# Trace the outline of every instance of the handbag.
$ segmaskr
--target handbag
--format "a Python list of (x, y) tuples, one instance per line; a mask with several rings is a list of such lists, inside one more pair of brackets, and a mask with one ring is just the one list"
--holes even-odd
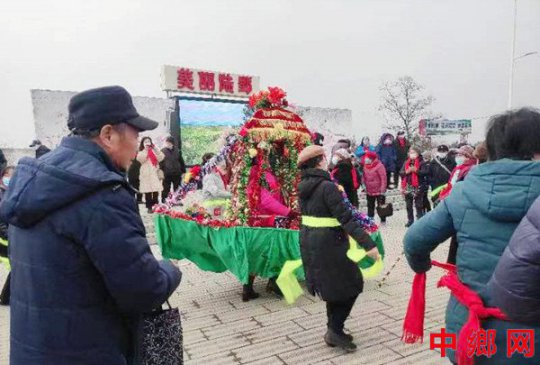
[(380, 218), (384, 218), (389, 217), (393, 215), (393, 207), (392, 203), (390, 203), (386, 204), (377, 206), (376, 211), (377, 209), (377, 214), (378, 214)]
[(183, 365), (183, 338), (181, 321), (181, 317), (178, 308), (172, 308), (167, 300), (168, 309), (158, 309), (149, 313), (144, 313), (138, 322), (136, 350), (136, 364), (147, 365)]

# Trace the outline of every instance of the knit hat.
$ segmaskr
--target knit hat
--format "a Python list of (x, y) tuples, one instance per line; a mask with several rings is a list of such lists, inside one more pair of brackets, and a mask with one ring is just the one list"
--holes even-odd
[(336, 150), (333, 155), (336, 156), (342, 160), (350, 159), (350, 155), (349, 151), (343, 148)]
[(320, 156), (325, 154), (325, 151), (323, 147), (316, 145), (310, 145), (312, 146), (308, 146), (302, 150), (298, 156), (298, 164), (296, 165), (300, 166), (313, 158)]
[(464, 156), (470, 159), (474, 158), (474, 148), (468, 145), (464, 145), (458, 149), (457, 154)]

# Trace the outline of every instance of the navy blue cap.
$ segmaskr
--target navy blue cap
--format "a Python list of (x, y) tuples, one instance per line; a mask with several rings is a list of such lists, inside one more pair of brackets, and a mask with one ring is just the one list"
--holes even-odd
[(128, 124), (141, 131), (151, 130), (157, 127), (159, 123), (139, 115), (133, 104), (132, 97), (123, 87), (117, 86), (109, 86), (84, 91), (73, 96), (70, 101), (69, 106), (68, 128), (71, 130), (91, 130), (98, 129), (108, 124), (112, 125), (122, 123)]

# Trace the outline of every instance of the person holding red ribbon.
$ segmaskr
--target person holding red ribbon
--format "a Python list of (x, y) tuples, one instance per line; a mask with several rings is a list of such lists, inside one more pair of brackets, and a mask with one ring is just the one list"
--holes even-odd
[(154, 145), (150, 137), (143, 137), (139, 147), (139, 152), (137, 155), (137, 160), (141, 163), (139, 183), (139, 192), (144, 194), (146, 207), (149, 213), (152, 213), (153, 206), (158, 203), (159, 195), (163, 188), (161, 181), (160, 171), (159, 164), (164, 158), (164, 154)]
[[(449, 359), (455, 364), (463, 365), (504, 364), (539, 364), (538, 358), (517, 354), (507, 358), (507, 330), (532, 330), (540, 334), (540, 325), (528, 325), (512, 321), (497, 307), (487, 289), (487, 285), (513, 233), (533, 203), (540, 195), (540, 112), (533, 109), (524, 108), (493, 117), (486, 138), (489, 161), (472, 169), (465, 180), (455, 185), (451, 194), (434, 209), (409, 229), (404, 239), (404, 252), (410, 267), (416, 272), (410, 301), (404, 323), (403, 342), (410, 343), (422, 340), (425, 303), (426, 272), (432, 267), (430, 253), (439, 245), (455, 234), (459, 243), (455, 265), (432, 263), (448, 272), (437, 285), (450, 289), (451, 294), (446, 313), (446, 332), (457, 334), (457, 351), (447, 351)], [(498, 350), (490, 359), (484, 356), (469, 357), (467, 353), (468, 342), (481, 329), (496, 331), (495, 345)], [(535, 348), (540, 347), (540, 335), (535, 338)]]
[(419, 219), (424, 215), (424, 209), (423, 192), (421, 188), (422, 173), (424, 170), (424, 163), (419, 152), (415, 147), (411, 147), (409, 150), (408, 158), (402, 167), (400, 174), (402, 178), (401, 183), (401, 191), (405, 198), (407, 211), (408, 221), (405, 227), (410, 227), (414, 222), (413, 201), (417, 213), (416, 218)]

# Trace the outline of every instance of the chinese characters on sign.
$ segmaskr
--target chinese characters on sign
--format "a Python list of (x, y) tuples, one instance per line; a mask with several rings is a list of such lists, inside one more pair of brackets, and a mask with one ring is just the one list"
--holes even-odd
[(225, 96), (240, 97), (248, 97), (254, 93), (259, 91), (259, 78), (254, 76), (238, 75), (222, 72), (205, 71), (182, 67), (168, 66), (163, 66), (162, 71), (162, 89), (166, 91), (206, 94)]
[[(492, 357), (498, 350), (497, 346), (495, 342), (496, 336), (496, 330), (488, 330), (480, 329), (471, 333), (466, 340), (466, 351), (467, 357), (480, 356), (484, 356), (488, 358)], [(534, 330), (528, 329), (509, 329), (507, 332), (507, 342), (506, 355), (509, 359), (516, 354), (520, 354), (527, 358), (532, 358), (535, 353), (535, 347)], [(457, 335), (454, 333), (447, 333), (443, 327), (440, 333), (430, 333), (430, 350), (441, 349), (441, 357), (445, 357), (448, 349), (456, 351), (457, 347)], [(436, 342), (437, 339), (441, 341)]]
[(468, 119), (457, 120), (437, 119), (424, 119), (419, 122), (419, 133), (423, 136), (437, 135), (458, 134), (468, 134), (472, 133), (472, 121)]

